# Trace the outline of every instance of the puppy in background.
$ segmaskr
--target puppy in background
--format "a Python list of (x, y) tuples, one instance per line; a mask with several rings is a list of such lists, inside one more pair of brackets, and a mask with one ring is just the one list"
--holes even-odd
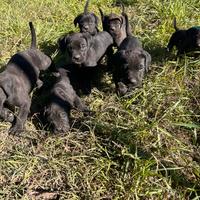
[(63, 68), (59, 68), (58, 70), (57, 81), (54, 85), (52, 89), (49, 97), (50, 101), (46, 107), (44, 114), (45, 114), (45, 118), (47, 119), (47, 122), (54, 133), (66, 133), (70, 128), (70, 113), (71, 109), (76, 109), (89, 114), (89, 110), (76, 93), (73, 88), (68, 77), (68, 72), (67, 70)]
[(92, 12), (88, 12), (88, 8), (89, 0), (87, 0), (84, 8), (84, 12), (80, 14), (74, 19), (74, 24), (76, 28), (77, 24), (78, 24), (81, 34), (82, 33), (86, 33), (86, 32), (92, 35), (96, 35), (98, 31), (98, 22), (99, 20), (97, 16)]
[[(29, 95), (35, 87), (41, 87), (43, 83), (39, 78), (40, 71), (45, 70), (50, 66), (52, 62), (51, 58), (46, 55), (42, 52), (36, 48), (36, 37), (35, 30), (31, 21), (29, 23), (32, 39), (30, 48), (24, 51), (17, 53), (11, 57), (7, 64), (5, 69), (0, 75), (0, 118), (6, 121), (12, 122), (12, 126), (9, 130), (9, 133), (18, 133), (23, 131), (25, 122), (27, 118), (29, 111), (30, 111), (31, 99)], [(15, 118), (12, 114), (11, 116), (10, 110), (5, 107), (6, 103), (10, 106), (15, 106), (19, 108), (18, 114)]]
[(174, 18), (173, 23), (175, 31), (170, 38), (169, 42), (167, 46), (167, 51), (170, 52), (174, 46), (177, 48), (177, 56), (178, 56), (185, 53), (196, 50), (200, 50), (200, 26), (195, 26), (190, 28), (186, 30), (180, 29), (177, 27), (176, 18)]
[(122, 41), (128, 36), (132, 36), (132, 35), (129, 24), (128, 19), (128, 17), (124, 10), (124, 6), (122, 4), (122, 11), (121, 15), (118, 15), (114, 13), (110, 13), (109, 15), (104, 15), (103, 11), (99, 8), (100, 14), (101, 14), (101, 18), (102, 22), (103, 30), (108, 32), (109, 33), (110, 33), (113, 38), (114, 42), (114, 46), (119, 47)]

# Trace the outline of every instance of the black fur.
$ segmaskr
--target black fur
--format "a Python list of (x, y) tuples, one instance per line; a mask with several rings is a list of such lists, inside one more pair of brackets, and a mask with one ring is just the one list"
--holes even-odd
[(96, 35), (98, 31), (98, 24), (99, 20), (97, 16), (92, 12), (88, 12), (88, 8), (89, 0), (87, 0), (85, 5), (84, 12), (84, 13), (79, 14), (74, 20), (74, 24), (76, 27), (78, 23), (80, 31), (80, 32), (85, 33), (87, 32), (88, 33), (92, 35)]
[(113, 45), (113, 40), (110, 34), (104, 31), (103, 32), (99, 32), (94, 36), (89, 35), (91, 34), (85, 33), (75, 33), (64, 37), (59, 40), (59, 44), (60, 48), (63, 53), (66, 51), (68, 55), (70, 67), (71, 76), (74, 77), (80, 77), (76, 80), (81, 83), (83, 87), (84, 84), (85, 88), (84, 90), (80, 89), (82, 90), (84, 94), (89, 94), (91, 90), (91, 82), (93, 78), (97, 72), (98, 68), (98, 65), (100, 61), (106, 52), (109, 46)]
[[(9, 61), (6, 66), (5, 70), (0, 74), (0, 116), (3, 120), (8, 121), (13, 123), (9, 131), (11, 133), (18, 133), (24, 129), (24, 124), (27, 118), (30, 109), (31, 99), (29, 94), (33, 89), (35, 87), (41, 87), (43, 83), (39, 78), (40, 70), (46, 70), (51, 64), (51, 58), (46, 55), (42, 52), (36, 48), (36, 37), (34, 28), (31, 22), (29, 24), (31, 32), (32, 38), (31, 47), (24, 51), (17, 53), (11, 57)], [(19, 111), (17, 117), (14, 118), (14, 116), (10, 114), (10, 112), (5, 106), (6, 104), (19, 107)]]
[(138, 39), (132, 36), (130, 36), (125, 38), (119, 47), (118, 51), (115, 54), (113, 59), (114, 63), (113, 77), (116, 87), (116, 92), (120, 95), (124, 95), (128, 92), (141, 85), (145, 74), (149, 71), (149, 67), (151, 62), (151, 57), (149, 53), (142, 49), (141, 43), (138, 40)]
[(167, 46), (167, 51), (171, 51), (174, 46), (176, 46), (177, 50), (178, 50), (177, 55), (181, 55), (181, 54), (196, 50), (200, 50), (200, 26), (194, 27), (192, 27), (186, 30), (179, 29), (176, 24), (176, 18), (174, 18), (174, 27), (175, 31), (172, 35)]
[(44, 113), (48, 123), (52, 129), (53, 133), (66, 133), (70, 128), (70, 119), (69, 121), (70, 116), (70, 112), (72, 108), (77, 109), (83, 112), (88, 113), (90, 112), (88, 108), (84, 104), (76, 93), (72, 86), (68, 77), (68, 71), (62, 68), (58, 68), (59, 74), (58, 79), (52, 89), (49, 97), (50, 101), (48, 105), (46, 108)]

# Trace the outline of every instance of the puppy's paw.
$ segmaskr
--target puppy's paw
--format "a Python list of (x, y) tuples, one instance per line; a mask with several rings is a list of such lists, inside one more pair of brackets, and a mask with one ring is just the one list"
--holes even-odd
[(37, 88), (40, 89), (43, 85), (43, 80), (42, 82), (39, 78), (36, 83)]
[(85, 117), (86, 116), (94, 116), (95, 115), (95, 111), (92, 111), (88, 109), (83, 111)]
[(20, 125), (16, 125), (12, 126), (9, 130), (8, 133), (13, 135), (22, 133), (24, 131), (22, 126)]

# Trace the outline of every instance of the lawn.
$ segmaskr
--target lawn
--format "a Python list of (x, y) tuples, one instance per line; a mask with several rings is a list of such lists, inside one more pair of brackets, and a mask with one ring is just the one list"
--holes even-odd
[[(8, 135), (9, 123), (0, 122), (0, 199), (7, 200), (21, 199), (25, 200), (32, 199), (108, 200), (171, 199), (200, 199), (200, 59), (191, 55), (185, 55), (180, 59), (175, 58), (176, 50), (166, 55), (165, 48), (173, 31), (173, 19), (176, 15), (178, 27), (183, 28), (200, 25), (200, 1), (196, 0), (140, 0), (124, 0), (126, 11), (129, 17), (132, 33), (140, 39), (144, 47), (152, 56), (151, 72), (144, 79), (142, 87), (134, 90), (129, 96), (120, 97), (115, 94), (114, 84), (110, 75), (105, 73), (101, 89), (94, 88), (89, 96), (82, 97), (91, 110), (95, 111), (95, 116), (87, 117), (76, 111), (72, 111), (72, 128), (68, 133), (60, 135), (54, 135), (50, 132), (34, 127), (34, 116), (29, 118), (26, 124), (26, 131), (18, 136)], [(30, 47), (30, 34), (28, 22), (32, 21), (36, 29), (38, 47), (48, 54), (57, 62), (58, 60), (57, 40), (62, 34), (79, 30), (73, 26), (73, 19), (83, 11), (85, 1), (75, 0), (26, 0), (5, 0), (0, 2), (0, 64), (2, 69), (12, 54)], [(98, 6), (106, 13), (114, 12), (120, 14), (120, 7), (112, 7), (113, 0), (91, 0), (89, 9), (100, 17)], [(102, 29), (101, 22), (98, 26)]]

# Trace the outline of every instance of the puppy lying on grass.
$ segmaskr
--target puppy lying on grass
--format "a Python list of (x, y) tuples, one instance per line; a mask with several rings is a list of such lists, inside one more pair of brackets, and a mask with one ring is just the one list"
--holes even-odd
[(138, 39), (132, 36), (130, 36), (125, 38), (119, 47), (117, 52), (114, 54), (114, 58), (113, 60), (114, 64), (113, 71), (113, 79), (115, 83), (116, 87), (116, 90), (117, 94), (121, 95), (125, 95), (126, 93), (131, 91), (135, 88), (141, 86), (144, 76), (149, 70), (150, 65), (151, 61), (151, 57), (149, 53), (142, 49), (141, 43), (138, 43)]
[[(80, 78), (75, 81), (78, 82), (82, 82), (85, 88), (84, 89), (83, 93), (88, 95), (91, 91), (91, 80), (95, 74), (98, 67), (98, 65), (100, 61), (105, 54), (108, 47), (113, 44), (113, 40), (111, 35), (105, 31), (102, 32), (98, 32), (95, 36), (91, 36), (90, 34), (86, 33), (75, 33), (63, 37), (58, 41), (61, 52), (65, 52), (66, 50), (69, 60), (68, 60), (71, 67), (70, 67), (69, 71), (71, 72), (71, 76)], [(79, 77), (77, 73), (81, 75)], [(73, 68), (75, 69), (77, 70), (73, 70)]]
[(175, 31), (172, 35), (167, 46), (167, 51), (171, 51), (174, 46), (176, 46), (177, 50), (178, 50), (177, 55), (178, 56), (185, 53), (196, 50), (200, 50), (200, 26), (198, 26), (192, 27), (186, 30), (180, 29), (177, 27), (176, 23), (176, 19), (175, 17), (173, 22)]
[(73, 108), (77, 109), (85, 113), (89, 114), (90, 112), (88, 108), (84, 104), (74, 90), (72, 86), (68, 77), (67, 70), (63, 69), (64, 68), (59, 68), (58, 70), (59, 72), (58, 79), (51, 91), (50, 98), (49, 96), (50, 101), (46, 109), (45, 110), (45, 116), (52, 129), (53, 133), (66, 133), (70, 128), (69, 118), (70, 116), (70, 110)]
[(92, 35), (96, 35), (98, 31), (98, 22), (99, 20), (97, 16), (92, 12), (88, 12), (88, 8), (89, 0), (87, 0), (84, 8), (84, 12), (78, 15), (74, 20), (74, 24), (76, 27), (78, 23), (80, 31), (80, 32), (85, 33), (87, 32)]
[[(11, 57), (9, 61), (6, 66), (5, 70), (0, 74), (0, 116), (3, 120), (7, 121), (12, 122), (12, 126), (9, 130), (9, 133), (18, 133), (24, 129), (24, 125), (28, 115), (30, 109), (31, 101), (29, 94), (33, 89), (35, 87), (41, 87), (43, 83), (39, 78), (40, 71), (45, 70), (50, 66), (52, 62), (51, 58), (46, 55), (42, 52), (36, 48), (36, 36), (34, 28), (31, 21), (29, 24), (32, 38), (31, 47), (24, 51), (17, 53)], [(15, 106), (19, 108), (18, 114), (15, 118), (5, 106), (6, 103), (11, 106)]]

